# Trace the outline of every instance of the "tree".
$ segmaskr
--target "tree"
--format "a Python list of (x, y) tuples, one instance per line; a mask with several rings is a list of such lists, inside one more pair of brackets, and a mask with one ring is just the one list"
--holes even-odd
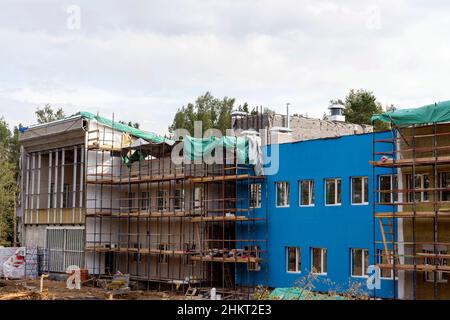
[(44, 109), (37, 108), (36, 113), (38, 123), (41, 124), (51, 122), (57, 120), (63, 119), (65, 116), (64, 111), (60, 108), (55, 111), (53, 109), (51, 105), (50, 104), (46, 104), (43, 108)]
[(246, 101), (243, 105), (239, 105), (237, 109), (237, 111), (239, 111), (244, 112), (248, 114), (249, 112), (249, 106), (247, 102)]
[(186, 129), (192, 136), (194, 133), (194, 121), (202, 121), (202, 133), (209, 129), (214, 128), (221, 130), (224, 135), (227, 129), (231, 129), (231, 113), (234, 107), (235, 99), (226, 97), (222, 99), (215, 98), (209, 91), (196, 99), (195, 103), (190, 103), (186, 106), (184, 106), (178, 110), (174, 117), (173, 123), (169, 128), (169, 132), (173, 132), (177, 129)]
[[(345, 106), (344, 113), (346, 118), (346, 122), (349, 123), (371, 125), (371, 117), (375, 114), (384, 113), (383, 108), (380, 102), (378, 102), (375, 96), (372, 92), (362, 89), (356, 91), (352, 89), (346, 97), (344, 102), (340, 99), (329, 101), (333, 104), (339, 104)], [(377, 129), (386, 129), (390, 126), (384, 123), (377, 123), (376, 125)], [(391, 108), (395, 108), (392, 105)]]
[(128, 121), (130, 122), (120, 121), (118, 122), (121, 124), (126, 125), (132, 127), (136, 129), (139, 129), (140, 128), (140, 124), (136, 122)]
[(17, 191), (16, 180), (18, 157), (16, 160), (16, 135), (12, 134), (7, 124), (3, 118), (0, 118), (0, 246), (12, 245), (14, 230), (15, 203), (16, 199), (15, 196)]
[[(247, 102), (246, 101), (243, 105), (239, 105), (239, 106), (237, 109), (237, 111), (245, 112), (250, 115), (258, 115), (260, 112), (260, 107), (257, 106), (255, 107), (250, 111), (249, 110), (249, 106)], [(267, 107), (264, 107), (262, 112), (264, 115), (268, 114), (270, 115), (275, 114), (275, 111)]]
[[(16, 189), (17, 187), (15, 181), (15, 165), (5, 160), (4, 155), (0, 158), (0, 246), (12, 245), (14, 231), (15, 201)], [(0, 150), (0, 154), (4, 154), (6, 153), (3, 149), (1, 146)]]

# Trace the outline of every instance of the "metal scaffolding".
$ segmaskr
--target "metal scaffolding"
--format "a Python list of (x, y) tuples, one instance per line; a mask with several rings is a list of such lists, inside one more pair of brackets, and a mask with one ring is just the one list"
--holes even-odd
[[(158, 290), (183, 291), (196, 287), (198, 292), (215, 287), (223, 298), (250, 298), (257, 282), (256, 278), (268, 279), (260, 274), (267, 271), (267, 209), (256, 210), (255, 202), (261, 203), (261, 191), (265, 182), (265, 177), (255, 175), (253, 166), (238, 164), (236, 151), (224, 150), (223, 164), (187, 163), (176, 165), (171, 160), (172, 146), (165, 143), (132, 143), (133, 138), (108, 127), (91, 123), (87, 134), (86, 169), (86, 264), (96, 277), (110, 277), (118, 271), (129, 274), (131, 279)], [(124, 159), (133, 159), (130, 163)]]
[(391, 124), (392, 137), (382, 139), (378, 133), (373, 134), (373, 166), (374, 200), (373, 210), (374, 222), (374, 249), (377, 253), (375, 263), (381, 268), (383, 276), (392, 278), (394, 298), (398, 297), (400, 288), (404, 289), (402, 298), (421, 299), (444, 299), (448, 290), (444, 290), (450, 268), (447, 263), (449, 256), (450, 241), (448, 229), (450, 221), (450, 175), (446, 175), (450, 168), (450, 132), (448, 124), (433, 123), (425, 125), (415, 125), (400, 127)]

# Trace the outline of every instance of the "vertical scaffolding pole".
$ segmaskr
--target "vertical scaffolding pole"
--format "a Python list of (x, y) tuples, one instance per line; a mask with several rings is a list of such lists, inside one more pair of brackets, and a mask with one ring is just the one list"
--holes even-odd
[(42, 157), (41, 152), (38, 152), (38, 167), (37, 188), (37, 192), (36, 197), (37, 195), (36, 206), (36, 224), (40, 223), (39, 222), (40, 203), (40, 193), (41, 187), (40, 189), (41, 183), (41, 169)]
[(29, 198), (29, 194), (30, 174), (30, 157), (28, 153), (26, 155), (26, 189), (25, 204), (24, 219), (24, 223), (27, 224), (28, 222), (29, 205), (30, 201)]
[(64, 190), (65, 186), (64, 184), (65, 174), (65, 150), (63, 147), (62, 151), (61, 166), (61, 186), (60, 193), (61, 191), (60, 198), (60, 223), (62, 226), (63, 222), (63, 218), (64, 198), (65, 194)]
[(57, 207), (58, 187), (58, 180), (59, 160), (59, 151), (57, 150), (54, 151), (56, 152), (55, 159), (55, 163), (54, 170), (55, 168), (54, 180), (54, 184), (53, 191), (54, 195), (53, 200), (54, 201), (53, 208), (53, 224), (56, 224), (57, 219), (56, 218)]
[(47, 224), (50, 224), (50, 208), (52, 208), (53, 204), (51, 203), (52, 201), (52, 191), (51, 187), (52, 179), (52, 171), (53, 167), (52, 163), (53, 157), (53, 151), (49, 151), (49, 156), (48, 175), (48, 185), (47, 204)]
[(75, 146), (73, 151), (74, 153), (73, 164), (72, 168), (73, 174), (73, 183), (72, 202), (72, 224), (75, 224), (75, 214), (76, 206), (77, 186), (77, 172), (78, 152), (78, 146)]
[(80, 177), (79, 198), (79, 222), (81, 225), (82, 221), (82, 216), (83, 212), (82, 212), (84, 207), (87, 207), (84, 202), (84, 195), (85, 179), (85, 174), (84, 167), (88, 165), (86, 160), (85, 157), (85, 151), (87, 147), (87, 145), (83, 146), (81, 146), (81, 150), (80, 161), (81, 159), (80, 168)]
[(35, 165), (35, 153), (32, 153), (32, 159), (31, 178), (31, 197), (30, 216), (30, 224), (33, 224), (33, 216), (35, 209)]

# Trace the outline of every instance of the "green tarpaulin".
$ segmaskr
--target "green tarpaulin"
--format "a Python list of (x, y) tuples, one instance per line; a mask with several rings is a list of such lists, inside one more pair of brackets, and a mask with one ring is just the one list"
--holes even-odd
[[(186, 136), (183, 141), (184, 145), (184, 152), (186, 157), (193, 160), (202, 159), (206, 153), (206, 155), (213, 155), (213, 151), (218, 147), (229, 149), (235, 149), (237, 153), (237, 157), (238, 163), (249, 163), (249, 143), (247, 137), (237, 137), (227, 136), (223, 137), (197, 138)], [(171, 146), (175, 144), (173, 140), (159, 136), (153, 133), (146, 132), (142, 130), (131, 127), (88, 112), (80, 112), (76, 114), (90, 120), (96, 121), (101, 124), (122, 132), (131, 134), (136, 137), (141, 138), (154, 143), (166, 143)], [(132, 156), (123, 158), (125, 164), (129, 165), (135, 161), (142, 160), (143, 154), (134, 152)]]
[(419, 108), (411, 109), (403, 109), (376, 115), (372, 116), (372, 121), (380, 121), (393, 123), (397, 125), (403, 125), (424, 124), (431, 123), (450, 122), (450, 101), (447, 101), (438, 103), (424, 106)]
[(197, 138), (186, 136), (183, 141), (184, 145), (184, 149), (185, 157), (192, 160), (202, 159), (205, 154), (212, 155), (212, 152), (215, 148), (220, 147), (228, 149), (236, 149), (237, 153), (237, 157), (238, 163), (248, 163), (248, 137), (237, 137), (227, 136), (219, 138), (218, 137), (202, 138)]
[(156, 143), (166, 143), (172, 146), (175, 142), (173, 140), (162, 137), (155, 134), (151, 133), (138, 129), (116, 122), (114, 122), (106, 118), (98, 116), (88, 112), (80, 112), (76, 115), (80, 115), (85, 118), (90, 120), (94, 120), (101, 124), (112, 128), (119, 131), (130, 134), (136, 137), (146, 139), (144, 140), (150, 141)]
[(347, 298), (341, 296), (335, 295), (329, 295), (311, 292), (307, 290), (302, 290), (298, 288), (294, 288), (277, 288), (273, 290), (269, 296), (269, 299), (278, 300), (347, 300)]

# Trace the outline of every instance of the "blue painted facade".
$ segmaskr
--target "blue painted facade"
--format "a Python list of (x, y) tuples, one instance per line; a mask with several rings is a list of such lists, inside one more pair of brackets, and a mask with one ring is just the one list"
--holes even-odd
[[(259, 238), (267, 238), (267, 256), (263, 253), (263, 258), (268, 258), (268, 270), (264, 266), (260, 272), (251, 272), (254, 277), (253, 282), (271, 287), (292, 287), (299, 280), (311, 271), (312, 248), (327, 248), (327, 275), (317, 275), (316, 290), (323, 292), (332, 290), (345, 291), (352, 282), (360, 282), (365, 289), (366, 277), (351, 277), (351, 249), (367, 249), (369, 253), (369, 264), (373, 264), (375, 260), (374, 250), (382, 249), (381, 243), (374, 248), (373, 219), (372, 205), (373, 201), (373, 171), (369, 162), (372, 158), (372, 134), (364, 134), (333, 138), (312, 140), (279, 145), (279, 170), (277, 174), (268, 176), (262, 191), (262, 201), (261, 208), (255, 210), (261, 217), (267, 213), (268, 218), (267, 225), (256, 229)], [(368, 204), (360, 204), (356, 205), (351, 203), (351, 177), (368, 177)], [(325, 181), (329, 178), (341, 178), (341, 205), (325, 206)], [(300, 206), (299, 180), (314, 180), (315, 188), (315, 200), (313, 206)], [(287, 271), (287, 247), (301, 247), (301, 269), (299, 273), (291, 273)], [(290, 204), (286, 207), (276, 207), (276, 182), (289, 182), (290, 190)], [(392, 299), (394, 292), (393, 279), (381, 279), (381, 289), (374, 291), (367, 290), (368, 294)], [(237, 280), (246, 277), (248, 273), (238, 271), (246, 266), (237, 266)], [(378, 133), (376, 138), (389, 138), (391, 133)], [(377, 174), (390, 174), (389, 169), (384, 172), (377, 169)], [(238, 228), (238, 234), (247, 232)], [(378, 175), (375, 180), (378, 186)], [(268, 150), (269, 154), (271, 146), (267, 146)], [(378, 234), (375, 239), (381, 239)]]

